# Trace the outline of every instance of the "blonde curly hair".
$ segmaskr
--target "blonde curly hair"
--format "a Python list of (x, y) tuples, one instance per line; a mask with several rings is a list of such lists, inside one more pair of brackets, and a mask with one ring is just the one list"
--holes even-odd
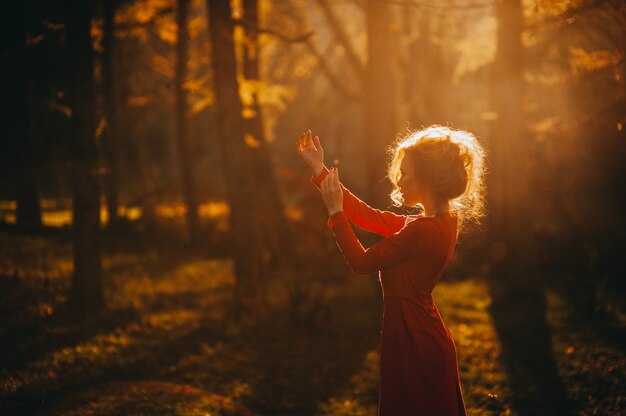
[[(484, 180), (485, 172), (485, 151), (474, 135), (466, 131), (435, 125), (423, 129), (409, 132), (388, 149), (391, 156), (391, 161), (388, 167), (388, 177), (394, 186), (390, 196), (395, 206), (403, 206), (403, 197), (396, 182), (400, 179), (400, 166), (404, 157), (408, 157), (415, 170), (416, 179), (429, 185), (437, 197), (447, 199), (450, 204), (450, 211), (458, 217), (458, 234), (468, 221), (479, 224), (481, 219), (485, 214), (485, 204), (484, 200), (485, 188)], [(417, 208), (423, 212), (423, 206), (418, 203)]]

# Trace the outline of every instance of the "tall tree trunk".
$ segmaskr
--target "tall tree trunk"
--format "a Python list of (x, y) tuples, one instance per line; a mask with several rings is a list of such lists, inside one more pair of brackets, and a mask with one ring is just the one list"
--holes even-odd
[(90, 34), (91, 22), (90, 2), (82, 0), (67, 0), (66, 15), (67, 45), (69, 56), (70, 79), (69, 84), (69, 97), (72, 110), (71, 123), (71, 140), (73, 195), (73, 248), (74, 270), (70, 295), (70, 304), (86, 312), (92, 312), (102, 307), (104, 303), (102, 290), (100, 249), (101, 245), (99, 183), (96, 173), (96, 166), (98, 158), (95, 137), (95, 95), (94, 91), (92, 39)]
[(214, 76), (215, 100), (218, 132), (221, 146), (221, 153), (225, 174), (230, 210), (230, 222), (231, 248), (234, 261), (236, 279), (234, 305), (235, 318), (252, 315), (263, 301), (265, 296), (262, 271), (263, 258), (256, 218), (256, 208), (260, 199), (259, 191), (255, 186), (254, 174), (249, 168), (253, 162), (250, 146), (245, 145), (241, 103), (236, 76), (236, 65), (230, 4), (229, 0), (207, 0), (207, 9), (209, 13), (209, 23), (212, 45), (212, 61)]
[(189, 10), (189, 0), (178, 0), (177, 22), (178, 26), (176, 77), (176, 133), (178, 156), (182, 182), (183, 196), (187, 210), (187, 220), (188, 238), (191, 243), (196, 241), (199, 229), (198, 204), (194, 178), (195, 166), (194, 159), (190, 147), (187, 95), (183, 85), (187, 76), (188, 44), (188, 36), (187, 25)]
[(404, 77), (404, 82), (402, 88), (402, 100), (408, 106), (407, 111), (407, 118), (414, 128), (427, 124), (429, 107), (425, 98), (429, 85), (430, 76), (437, 76), (429, 72), (427, 66), (423, 63), (429, 61), (431, 46), (430, 34), (431, 16), (419, 8), (416, 14), (415, 8), (410, 5), (406, 5), (403, 9), (403, 31), (408, 34), (411, 33), (416, 25), (419, 29), (419, 37), (414, 35), (407, 48), (405, 62), (403, 69)]
[(534, 387), (543, 394), (527, 394), (512, 404), (516, 407), (537, 409), (546, 414), (571, 414), (570, 405), (553, 357), (550, 328), (547, 321), (547, 303), (541, 274), (536, 269), (531, 206), (531, 162), (524, 113), (523, 48), (521, 42), (523, 23), (521, 0), (503, 0), (494, 5), (498, 21), (497, 38), (497, 49), (492, 88), (494, 109), (499, 113), (490, 138), (491, 172), (489, 176), (488, 198), (490, 217), (489, 228), (491, 263), (489, 281), (490, 293), (493, 299), (490, 308), (495, 327), (502, 344), (503, 358), (512, 379), (517, 380), (521, 383), (520, 391), (531, 391)]
[(116, 5), (116, 0), (103, 0), (104, 23), (103, 38), (103, 91), (104, 111), (106, 122), (106, 128), (103, 139), (105, 156), (108, 169), (105, 178), (105, 191), (106, 195), (109, 226), (114, 228), (119, 221), (118, 212), (119, 203), (118, 184), (119, 173), (118, 168), (117, 120), (116, 113), (117, 107), (114, 62), (115, 44), (114, 21)]
[[(442, 38), (445, 32), (440, 17), (439, 21), (432, 21), (429, 30), (428, 44), (427, 48), (428, 54), (424, 56), (426, 63), (421, 64), (425, 67), (426, 79), (422, 90), (425, 111), (423, 115), (425, 125), (439, 124), (445, 124), (446, 120), (446, 107), (451, 104), (443, 97), (447, 97), (448, 85), (448, 71), (445, 60), (445, 48), (440, 44), (433, 42), (433, 38), (437, 37)], [(424, 25), (429, 24), (424, 21)], [(434, 30), (436, 32), (431, 35)]]
[(386, 147), (394, 139), (396, 132), (396, 82), (392, 66), (394, 57), (393, 50), (393, 42), (391, 30), (392, 16), (389, 5), (379, 1), (369, 0), (366, 5), (366, 10), (368, 45), (368, 64), (366, 82), (364, 145), (367, 150), (367, 158), (366, 167), (370, 201), (381, 207), (389, 204), (388, 194), (391, 189), (385, 180), (386, 174)]
[[(252, 149), (255, 163), (255, 172), (254, 176), (258, 181), (260, 192), (264, 199), (259, 205), (258, 220), (261, 224), (263, 231), (262, 240), (270, 248), (273, 259), (277, 259), (284, 255), (290, 246), (288, 235), (284, 226), (284, 208), (280, 197), (269, 151), (264, 133), (263, 120), (257, 94), (253, 93), (250, 116), (246, 121), (246, 133), (254, 137), (258, 147)], [(250, 26), (259, 27), (258, 0), (243, 0), (243, 13), (246, 24), (246, 44), (244, 51), (243, 73), (246, 80), (260, 81), (259, 68), (259, 56), (258, 31)]]
[(18, 226), (28, 228), (37, 228), (41, 226), (41, 211), (37, 186), (34, 142), (30, 130), (30, 109), (29, 100), (31, 95), (29, 90), (30, 78), (30, 49), (26, 42), (29, 30), (29, 7), (30, 1), (17, 2), (14, 18), (19, 22), (10, 44), (14, 52), (15, 63), (13, 76), (9, 78), (13, 80), (9, 89), (15, 92), (14, 100), (15, 104), (11, 110), (14, 114), (5, 114), (7, 121), (12, 126), (10, 130), (17, 145), (18, 162), (16, 166), (17, 186), (17, 198), (16, 221)]
[(489, 177), (490, 231), (493, 252), (495, 256), (494, 272), (498, 281), (508, 284), (510, 288), (523, 287), (531, 291), (534, 277), (530, 274), (532, 258), (532, 229), (527, 209), (530, 199), (530, 164), (524, 113), (524, 88), (522, 74), (524, 63), (521, 36), (523, 25), (520, 0), (505, 0), (497, 4), (498, 31), (497, 50), (492, 89), (493, 106), (499, 116), (490, 140), (492, 169)]

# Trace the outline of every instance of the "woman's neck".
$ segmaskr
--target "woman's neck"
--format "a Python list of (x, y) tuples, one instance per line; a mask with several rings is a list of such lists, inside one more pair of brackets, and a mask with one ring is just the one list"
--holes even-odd
[(449, 201), (446, 200), (442, 201), (435, 201), (427, 200), (422, 203), (424, 210), (424, 216), (433, 216), (441, 212), (448, 212), (450, 209)]

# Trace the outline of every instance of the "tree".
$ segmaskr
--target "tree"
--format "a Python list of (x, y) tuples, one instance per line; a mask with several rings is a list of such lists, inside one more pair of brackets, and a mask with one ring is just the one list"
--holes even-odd
[(246, 23), (244, 27), (246, 38), (243, 60), (243, 74), (246, 81), (254, 83), (258, 86), (252, 94), (248, 115), (245, 121), (246, 133), (255, 145), (252, 149), (255, 166), (255, 178), (259, 179), (258, 184), (261, 190), (260, 194), (265, 198), (259, 206), (259, 212), (257, 218), (263, 228), (262, 239), (271, 250), (273, 259), (285, 254), (289, 246), (288, 235), (284, 226), (284, 208), (280, 197), (267, 143), (264, 132), (263, 121), (258, 96), (258, 90), (261, 86), (259, 71), (259, 56), (258, 29), (259, 25), (258, 6), (258, 0), (243, 0), (243, 14)]
[(95, 94), (94, 90), (92, 41), (90, 33), (91, 25), (90, 2), (79, 0), (66, 0), (66, 19), (67, 47), (69, 55), (69, 99), (72, 112), (71, 119), (71, 143), (73, 194), (73, 251), (74, 269), (70, 297), (70, 303), (79, 309), (90, 313), (102, 307), (104, 303), (102, 290), (100, 249), (101, 245), (100, 214), (100, 189), (96, 169), (98, 157), (95, 139)]
[(366, 5), (367, 34), (368, 38), (368, 56), (367, 73), (365, 87), (365, 114), (364, 145), (367, 150), (367, 180), (370, 185), (370, 191), (369, 200), (383, 206), (389, 204), (385, 194), (390, 190), (384, 180), (386, 176), (386, 161), (385, 148), (396, 134), (396, 111), (395, 107), (396, 99), (395, 93), (396, 83), (392, 68), (393, 57), (392, 16), (389, 5), (378, 1), (368, 1)]
[(489, 139), (491, 162), (488, 190), (491, 267), (489, 282), (492, 299), (491, 313), (502, 344), (504, 361), (517, 363), (510, 367), (512, 378), (521, 380), (520, 374), (542, 374), (541, 378), (534, 381), (542, 392), (542, 396), (528, 395), (518, 402), (538, 408), (544, 408), (543, 412), (551, 414), (570, 414), (567, 395), (554, 362), (549, 327), (546, 316), (547, 308), (543, 281), (544, 277), (536, 268), (537, 256), (531, 212), (526, 208), (531, 200), (532, 164), (524, 103), (525, 89), (523, 74), (525, 67), (525, 52), (522, 45), (522, 32), (524, 25), (521, 0), (504, 0), (494, 5), (497, 22), (497, 46), (494, 67), (492, 90), (492, 104), (498, 115)]
[(207, 0), (207, 6), (212, 47), (212, 63), (214, 75), (215, 102), (217, 123), (223, 167), (226, 180), (228, 201), (230, 205), (230, 226), (231, 248), (236, 278), (234, 304), (233, 310), (235, 318), (253, 314), (256, 307), (263, 303), (265, 297), (262, 271), (263, 255), (259, 234), (260, 228), (256, 220), (258, 203), (262, 200), (253, 175), (248, 168), (254, 163), (250, 146), (245, 143), (241, 103), (236, 75), (236, 64), (230, 4), (228, 0)]
[(183, 193), (183, 197), (187, 208), (186, 214), (187, 220), (188, 238), (192, 243), (196, 240), (199, 228), (198, 203), (194, 177), (194, 159), (190, 147), (187, 94), (184, 87), (187, 75), (188, 41), (187, 25), (189, 10), (189, 0), (178, 0), (177, 21), (178, 30), (177, 35), (176, 53), (177, 57), (175, 86), (176, 90), (176, 138)]
[(15, 104), (9, 108), (10, 114), (5, 115), (10, 127), (10, 132), (17, 146), (18, 161), (16, 166), (17, 180), (17, 199), (16, 222), (19, 227), (36, 228), (41, 226), (41, 211), (37, 184), (35, 158), (35, 146), (30, 130), (30, 115), (31, 111), (29, 102), (30, 94), (30, 64), (31, 48), (28, 44), (29, 28), (29, 1), (23, 1), (15, 4), (16, 9), (14, 14), (16, 26), (11, 27), (9, 45), (12, 51), (13, 73), (9, 78), (13, 80), (8, 88)]
[(116, 0), (103, 0), (102, 4), (104, 13), (103, 36), (103, 49), (102, 61), (104, 114), (106, 121), (106, 126), (105, 135), (103, 140), (105, 157), (108, 169), (105, 179), (105, 187), (109, 225), (114, 227), (119, 220), (118, 213), (119, 200), (118, 189), (118, 179), (119, 175), (118, 168), (117, 119), (116, 112), (117, 107), (116, 100), (116, 90), (114, 61), (115, 47), (115, 33), (114, 22), (116, 6)]
[(523, 27), (521, 4), (519, 0), (506, 0), (495, 6), (498, 20), (496, 60), (494, 66), (492, 93), (493, 108), (498, 111), (498, 119), (495, 123), (490, 139), (491, 163), (491, 175), (489, 176), (490, 234), (494, 256), (494, 279), (508, 285), (513, 294), (517, 288), (525, 288), (531, 290), (533, 286), (533, 277), (531, 263), (533, 259), (530, 217), (523, 208), (529, 199), (530, 176), (529, 172), (530, 164), (524, 113), (524, 84), (522, 76), (524, 65), (524, 53), (521, 42), (521, 34)]

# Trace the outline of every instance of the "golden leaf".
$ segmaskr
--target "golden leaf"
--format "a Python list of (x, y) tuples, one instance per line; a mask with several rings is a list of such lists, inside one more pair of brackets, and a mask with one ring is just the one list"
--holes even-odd
[(247, 134), (246, 133), (245, 138), (246, 145), (252, 148), (259, 148), (261, 145), (260, 141), (256, 139), (253, 135), (249, 134)]
[(198, 35), (203, 33), (207, 28), (206, 17), (204, 13), (194, 16), (190, 16), (188, 24), (188, 29), (189, 35), (191, 39), (195, 39)]
[(186, 80), (183, 84), (183, 89), (187, 90), (188, 91), (194, 91), (194, 92), (202, 88), (204, 85), (208, 80), (208, 76), (206, 76), (196, 79), (192, 79)]
[(574, 75), (591, 72), (619, 63), (620, 57), (618, 53), (607, 50), (603, 50), (588, 52), (582, 48), (572, 47), (570, 50), (570, 66)]
[(96, 140), (101, 138), (102, 135), (106, 127), (107, 123), (106, 119), (103, 115), (100, 119), (95, 131), (95, 136)]
[(69, 107), (57, 101), (53, 100), (52, 100), (50, 101), (49, 102), (49, 108), (52, 109), (59, 111), (64, 114), (68, 117), (71, 117), (72, 113), (72, 109)]
[(213, 104), (214, 98), (212, 93), (206, 95), (202, 98), (194, 102), (191, 108), (191, 113), (195, 114), (201, 111), (207, 107)]
[(132, 96), (128, 98), (128, 104), (131, 106), (141, 107), (147, 105), (150, 101), (149, 97), (143, 96)]
[(158, 35), (162, 40), (171, 45), (176, 44), (177, 40), (177, 26), (173, 19), (158, 19), (156, 22), (156, 31)]
[(103, 19), (95, 19), (91, 21), (90, 34), (91, 32), (92, 45), (95, 50), (101, 53), (104, 51), (102, 44), (103, 34)]
[(251, 108), (247, 107), (242, 110), (242, 117), (245, 119), (251, 119), (255, 118), (257, 114), (255, 110)]

